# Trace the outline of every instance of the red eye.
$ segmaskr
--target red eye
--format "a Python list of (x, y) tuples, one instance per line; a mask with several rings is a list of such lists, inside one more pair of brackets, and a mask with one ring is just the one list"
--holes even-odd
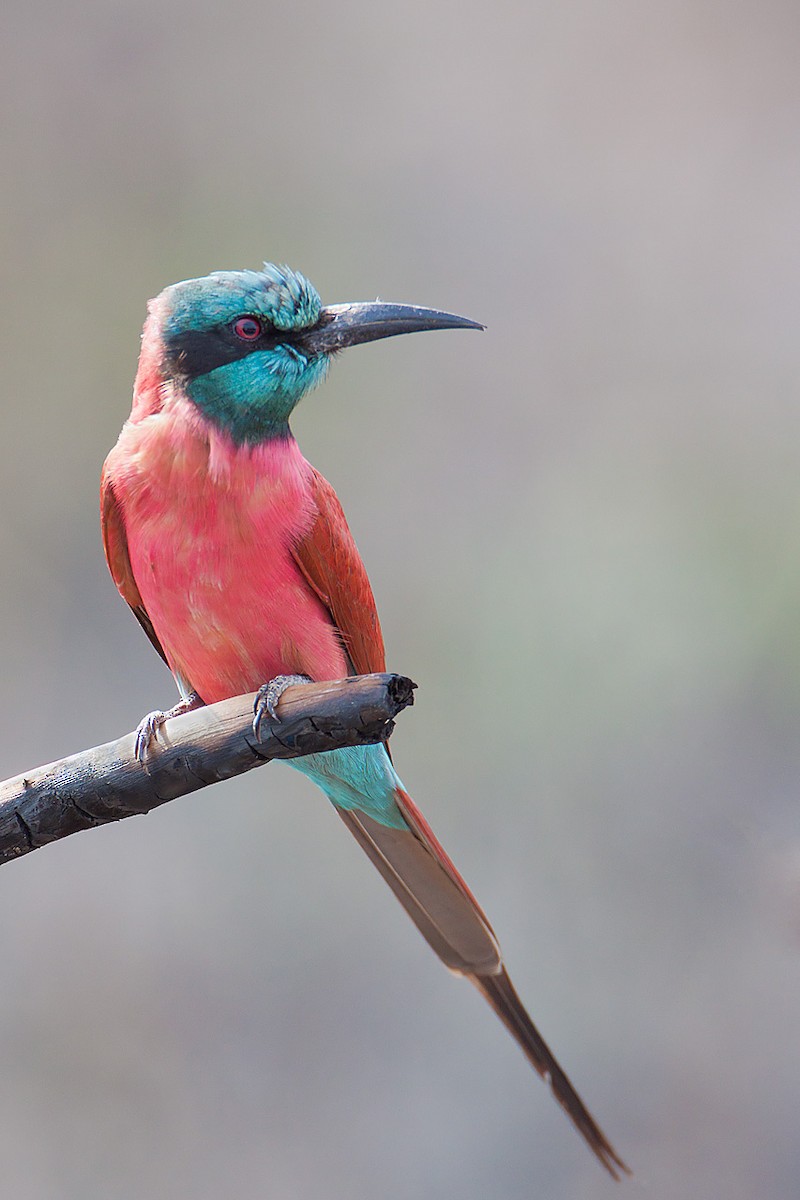
[(247, 341), (254, 341), (262, 334), (262, 323), (257, 319), (250, 316), (244, 316), (236, 320), (233, 326), (234, 333), (241, 339)]

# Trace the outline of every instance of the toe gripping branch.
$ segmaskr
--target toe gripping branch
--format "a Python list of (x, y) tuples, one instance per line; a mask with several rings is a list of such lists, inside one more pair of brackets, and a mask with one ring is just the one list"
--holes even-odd
[(255, 697), (253, 708), (254, 715), (252, 725), (254, 735), (257, 741), (261, 741), (261, 726), (266, 712), (274, 722), (282, 723), (277, 711), (277, 704), (284, 692), (291, 686), (312, 682), (308, 676), (300, 674), (295, 675), (281, 675), (274, 678), (260, 687)]

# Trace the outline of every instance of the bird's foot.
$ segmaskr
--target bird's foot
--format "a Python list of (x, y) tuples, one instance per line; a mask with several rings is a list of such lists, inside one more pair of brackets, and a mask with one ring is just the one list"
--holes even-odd
[(275, 721), (280, 721), (276, 708), (279, 700), (285, 690), (291, 686), (311, 682), (310, 677), (300, 674), (293, 675), (280, 675), (260, 687), (255, 697), (254, 708), (253, 731), (257, 741), (261, 742), (261, 724), (266, 713)]
[(138, 724), (135, 736), (135, 757), (137, 761), (143, 762), (147, 751), (152, 742), (156, 741), (159, 728), (168, 720), (173, 717), (181, 715), (204, 705), (204, 702), (196, 692), (192, 692), (189, 696), (183, 698), (167, 711), (155, 710), (147, 714)]

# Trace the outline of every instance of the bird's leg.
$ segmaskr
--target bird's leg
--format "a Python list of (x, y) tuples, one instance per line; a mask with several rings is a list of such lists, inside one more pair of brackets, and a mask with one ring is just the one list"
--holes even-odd
[(205, 703), (197, 693), (193, 691), (179, 700), (169, 711), (155, 710), (148, 713), (140, 722), (136, 729), (135, 748), (135, 756), (138, 762), (143, 762), (148, 748), (153, 741), (157, 740), (157, 731), (167, 720), (202, 707)]
[(276, 708), (278, 702), (284, 691), (291, 686), (311, 682), (310, 677), (302, 674), (279, 675), (259, 688), (254, 703), (254, 710), (253, 731), (257, 741), (261, 740), (260, 728), (265, 712), (275, 721), (280, 721)]

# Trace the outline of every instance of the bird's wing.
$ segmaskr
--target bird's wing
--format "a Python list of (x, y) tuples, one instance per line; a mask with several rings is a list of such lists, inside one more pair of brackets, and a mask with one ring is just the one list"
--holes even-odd
[(104, 549), (109, 569), (119, 591), (128, 604), (156, 650), (166, 663), (167, 659), (145, 607), (132, 571), (123, 514), (113, 489), (113, 484), (108, 470), (104, 469), (101, 481), (101, 527)]
[[(521, 1047), (532, 1066), (549, 1084), (557, 1101), (563, 1107), (606, 1169), (615, 1179), (628, 1170), (586, 1108), (526, 1012), (503, 965), (500, 948), (486, 916), (411, 797), (399, 786), (394, 797), (408, 828), (402, 830), (385, 826), (366, 814), (337, 807), (337, 811), (425, 938), (449, 969), (468, 978), (482, 994)], [(385, 671), (384, 646), (373, 595), (365, 569), (332, 486), (315, 470), (311, 482), (318, 515), (310, 530), (294, 549), (294, 556), (307, 581), (324, 604), (340, 634), (354, 670), (359, 673)]]
[(355, 673), (364, 674), (385, 671), (384, 644), (374, 598), (367, 574), (333, 487), (315, 470), (311, 468), (312, 495), (318, 514), (311, 528), (293, 550), (295, 560), (310, 586), (328, 610), (340, 636)]

